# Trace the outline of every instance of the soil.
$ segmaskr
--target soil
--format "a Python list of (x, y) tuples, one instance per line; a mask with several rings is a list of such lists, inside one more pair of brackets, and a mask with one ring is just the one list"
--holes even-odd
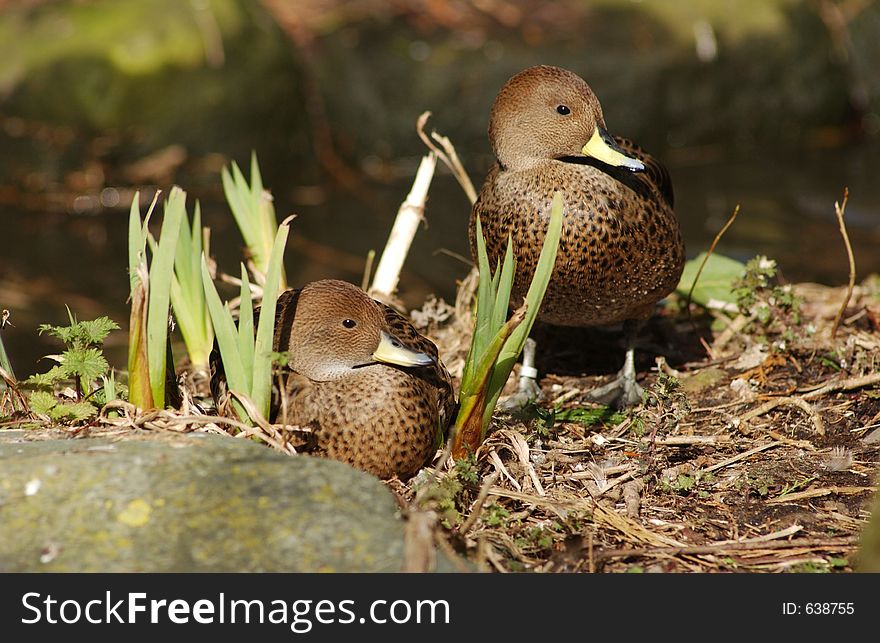
[[(707, 572), (852, 571), (857, 564), (858, 536), (868, 520), (880, 450), (880, 329), (877, 322), (880, 305), (873, 279), (855, 288), (834, 337), (830, 332), (847, 290), (802, 283), (793, 289), (803, 300), (800, 318), (776, 308), (768, 325), (692, 307), (689, 320), (683, 302), (673, 300), (643, 329), (637, 349), (639, 380), (646, 391), (646, 402), (620, 413), (588, 402), (585, 393), (610, 379), (622, 362), (620, 333), (536, 327), (542, 400), (519, 416), (498, 415), (475, 459), (442, 466), (443, 480), (425, 476), (395, 488), (413, 509), (437, 515), (439, 540), (488, 571), (589, 572)], [(461, 362), (461, 329), (452, 324), (432, 329), (453, 369)]]

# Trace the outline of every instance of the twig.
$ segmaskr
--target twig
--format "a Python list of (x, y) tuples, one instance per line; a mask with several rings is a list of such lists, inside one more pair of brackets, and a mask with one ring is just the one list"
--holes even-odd
[(858, 544), (858, 535), (835, 539), (809, 539), (774, 542), (748, 542), (687, 547), (662, 547), (606, 550), (598, 552), (597, 558), (601, 559), (636, 556), (640, 557), (656, 555), (690, 555), (712, 554), (717, 555), (729, 552), (789, 549), (830, 549), (837, 550)]
[(854, 256), (852, 248), (846, 228), (844, 218), (845, 210), (848, 199), (848, 187), (844, 187), (844, 195), (841, 203), (835, 202), (835, 211), (841, 233), (847, 253), (849, 265), (849, 280), (846, 295), (838, 312), (834, 320), (831, 330), (831, 338), (835, 337), (841, 320), (851, 299), (855, 283), (856, 271)]
[(769, 400), (760, 406), (751, 410), (739, 417), (740, 420), (745, 421), (762, 415), (779, 406), (793, 406), (798, 408), (805, 412), (811, 419), (818, 435), (825, 435), (825, 429), (824, 424), (818, 412), (804, 399), (800, 397), (777, 397)]
[[(433, 131), (430, 138), (424, 132), (425, 125), (431, 114), (429, 110), (420, 115), (417, 121), (417, 132), (423, 142), (433, 153), (437, 155), (451, 171), (466, 194), (472, 206), (477, 199), (476, 191), (460, 160), (454, 147), (448, 137), (442, 136)], [(440, 144), (439, 148), (431, 139)]]
[(374, 249), (369, 249), (365, 262), (364, 270), (362, 278), (361, 287), (365, 292), (368, 288), (376, 253)]
[(512, 430), (504, 430), (500, 433), (506, 434), (509, 439), (514, 451), (517, 455), (523, 467), (526, 471), (534, 486), (536, 491), (539, 496), (545, 496), (546, 493), (529, 458), (530, 453), (528, 444), (521, 434)]
[(413, 511), (408, 514), (404, 530), (404, 562), (402, 566), (402, 571), (410, 573), (423, 573), (433, 570), (436, 565), (436, 552), (434, 546), (434, 527), (438, 521), (435, 512)]
[(489, 494), (489, 489), (493, 486), (500, 474), (500, 471), (495, 471), (485, 479), (481, 487), (470, 514), (466, 520), (459, 529), (459, 533), (466, 534), (474, 525), (479, 517), (483, 506)]
[(737, 204), (731, 216), (715, 237), (698, 269), (693, 282), (688, 292), (686, 302), (689, 320), (693, 323), (691, 319), (690, 308), (692, 294), (705, 265), (712, 254), (717, 244), (725, 233), (735, 220), (740, 210), (740, 205)]
[[(654, 443), (658, 446), (707, 446), (731, 443), (732, 439), (729, 434), (716, 434), (718, 435), (670, 436), (665, 438), (655, 439)], [(643, 444), (648, 442), (647, 438), (642, 440)]]
[(828, 384), (816, 390), (810, 392), (803, 395), (803, 399), (814, 399), (822, 396), (828, 393), (843, 390), (851, 390), (864, 387), (878, 383), (880, 383), (880, 373), (873, 373), (867, 375), (849, 378)]
[(511, 483), (515, 487), (517, 491), (521, 492), (522, 488), (518, 481), (514, 478), (511, 475), (499, 457), (493, 446), (489, 451), (489, 457), (497, 471), (501, 472)]
[(731, 321), (718, 336), (711, 346), (710, 355), (717, 354), (722, 351), (735, 335), (748, 325), (752, 321), (756, 318), (756, 313), (749, 316), (740, 314)]
[(436, 165), (437, 156), (432, 152), (423, 157), (410, 192), (398, 210), (398, 214), (379, 262), (370, 290), (371, 294), (386, 298), (390, 298), (396, 290), (402, 268), (418, 226), (423, 218), (426, 199)]
[(783, 538), (787, 538), (803, 530), (801, 525), (794, 524), (784, 529), (759, 536), (748, 538), (744, 538), (740, 540), (718, 542), (717, 545), (752, 543), (765, 543), (769, 541), (776, 540)]
[(805, 499), (820, 497), (833, 494), (848, 495), (853, 495), (875, 491), (874, 487), (866, 487), (833, 486), (793, 493), (769, 499), (764, 504), (780, 504), (790, 502), (794, 502)]
[(623, 497), (626, 509), (626, 516), (632, 519), (638, 519), (640, 511), (641, 499), (641, 493), (644, 488), (644, 483), (640, 480), (633, 480), (624, 484), (623, 491)]
[(773, 441), (753, 448), (701, 470), (697, 473), (708, 473), (725, 467), (745, 459), (757, 453), (780, 445), (781, 443), (777, 441)]

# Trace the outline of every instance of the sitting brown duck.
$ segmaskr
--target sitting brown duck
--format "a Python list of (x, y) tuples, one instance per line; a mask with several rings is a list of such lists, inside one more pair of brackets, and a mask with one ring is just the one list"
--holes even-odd
[[(510, 305), (520, 305), (536, 267), (549, 218), (550, 203), (556, 191), (564, 192), (564, 221), (556, 263), (537, 319), (553, 325), (584, 327), (624, 323), (627, 353), (624, 365), (614, 382), (593, 392), (593, 398), (623, 406), (639, 403), (642, 392), (636, 381), (633, 354), (635, 335), (641, 323), (651, 315), (657, 302), (676, 287), (683, 268), (684, 248), (673, 206), (673, 194), (669, 175), (661, 164), (630, 141), (608, 135), (599, 101), (585, 81), (571, 71), (549, 66), (536, 66), (516, 74), (504, 85), (494, 103), (489, 124), (489, 138), (497, 160), (487, 177), (471, 214), (470, 235), (472, 253), (476, 258), (475, 225), (479, 215), (491, 265), (496, 265), (507, 247), (508, 235), (512, 236), (517, 268)], [(532, 364), (524, 364), (526, 376), (537, 374)]]
[[(283, 389), (274, 393), (270, 420), (312, 431), (304, 451), (342, 461), (387, 480), (393, 477), (409, 479), (430, 460), (454, 416), (455, 406), (451, 378), (439, 359), (436, 346), (393, 309), (374, 300), (357, 287), (340, 280), (315, 281), (299, 290), (288, 290), (280, 295), (277, 303), (273, 351), (289, 353), (289, 360), (282, 374)], [(214, 378), (222, 378), (222, 368), (218, 368)]]

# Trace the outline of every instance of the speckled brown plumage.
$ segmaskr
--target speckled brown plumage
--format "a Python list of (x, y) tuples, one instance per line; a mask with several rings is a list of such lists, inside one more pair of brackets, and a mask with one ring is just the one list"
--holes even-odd
[[(280, 294), (277, 307), (273, 350), (289, 352), (289, 362), (283, 373), (283, 395), (273, 395), (272, 421), (311, 429), (312, 435), (306, 449), (313, 454), (340, 460), (385, 479), (395, 477), (408, 479), (427, 463), (454, 416), (455, 406), (451, 378), (439, 359), (436, 345), (418, 333), (405, 318), (349, 283), (326, 279)], [(379, 361), (375, 354), (383, 335), (410, 359), (417, 359), (426, 365), (402, 366)]]
[[(612, 139), (625, 155), (643, 161), (645, 170), (636, 172), (587, 158), (581, 150), (598, 128), (606, 127), (600, 105), (589, 86), (573, 72), (541, 65), (516, 74), (502, 89), (493, 107), (488, 134), (499, 162), (490, 170), (472, 212), (470, 228), (471, 251), (475, 256), (475, 219), (479, 214), (491, 266), (502, 258), (511, 234), (517, 262), (511, 305), (519, 305), (525, 295), (536, 266), (547, 225), (551, 201), (556, 191), (564, 191), (564, 221), (556, 264), (538, 318), (551, 324), (567, 326), (596, 326), (649, 317), (657, 301), (672, 291), (680, 278), (684, 260), (684, 248), (674, 211), (671, 183), (664, 167), (633, 143), (621, 138)], [(561, 104), (570, 112), (560, 113)]]

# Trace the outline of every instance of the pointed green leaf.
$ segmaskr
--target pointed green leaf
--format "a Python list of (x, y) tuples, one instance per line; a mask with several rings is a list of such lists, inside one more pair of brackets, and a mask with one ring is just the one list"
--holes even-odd
[[(254, 351), (255, 338), (253, 316), (253, 305), (247, 271), (243, 263), (241, 266), (241, 280), (238, 329), (238, 344), (246, 380), (253, 383)], [(246, 393), (250, 396), (252, 392), (252, 386)]]
[[(504, 323), (507, 318), (511, 292), (515, 273), (515, 260), (512, 239), (509, 234), (507, 247), (504, 258), (504, 262), (499, 272), (500, 276), (496, 288), (496, 296), (491, 324), (493, 330), (500, 328)], [(512, 302), (517, 306), (521, 305), (521, 302)]]
[(554, 195), (547, 229), (538, 262), (526, 296), (526, 304), (527, 308), (524, 321), (511, 334), (499, 355), (493, 375), (490, 381), (488, 397), (489, 401), (484, 418), (484, 427), (488, 427), (495, 404), (524, 346), (536, 318), (553, 271), (560, 241), (563, 219), (563, 196), (560, 191)]
[(208, 308), (215, 330), (217, 342), (223, 364), (226, 379), (230, 390), (248, 395), (250, 394), (250, 381), (247, 380), (238, 345), (238, 334), (231, 314), (226, 306), (222, 302), (211, 278), (206, 261), (203, 256), (201, 268), (202, 280)]
[(274, 329), (277, 299), (280, 291), (283, 260), (290, 226), (285, 223), (278, 227), (274, 242), (266, 276), (255, 344), (253, 377), (252, 398), (256, 407), (265, 418), (269, 418), (271, 396), (272, 358)]
[(145, 242), (139, 208), (139, 192), (136, 192), (131, 204), (129, 218), (128, 249), (130, 286), (131, 291), (133, 291), (138, 281), (137, 272), (137, 266), (143, 259), (143, 254), (145, 250)]
[(171, 283), (173, 275), (175, 253), (181, 227), (181, 220), (185, 215), (185, 194), (180, 188), (174, 187), (165, 204), (165, 211), (159, 240), (149, 270), (150, 286), (147, 307), (147, 352), (154, 406), (164, 408), (165, 398), (166, 364), (168, 323)]

